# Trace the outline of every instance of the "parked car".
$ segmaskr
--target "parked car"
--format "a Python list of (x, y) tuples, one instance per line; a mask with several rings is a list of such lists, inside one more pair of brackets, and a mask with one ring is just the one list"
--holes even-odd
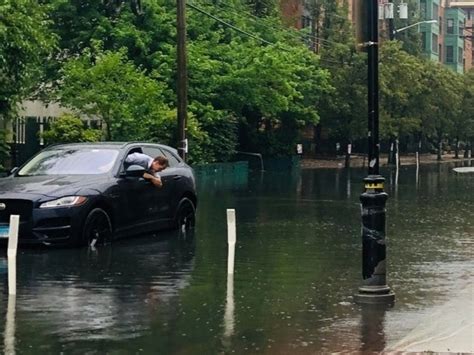
[[(56, 145), (44, 149), (18, 169), (13, 169), (11, 176), (0, 179), (0, 224), (5, 227), (9, 222), (9, 216), (13, 214), (20, 215), (19, 244), (71, 245), (92, 244), (111, 241), (118, 238), (171, 228), (191, 229), (194, 225), (197, 200), (193, 171), (178, 155), (175, 149), (164, 145), (147, 143), (125, 143), (105, 142)], [(128, 166), (123, 162), (128, 155), (137, 152), (143, 153), (153, 157), (161, 155), (169, 159), (169, 167), (159, 173), (164, 184), (160, 189), (143, 178), (144, 169), (136, 165)]]

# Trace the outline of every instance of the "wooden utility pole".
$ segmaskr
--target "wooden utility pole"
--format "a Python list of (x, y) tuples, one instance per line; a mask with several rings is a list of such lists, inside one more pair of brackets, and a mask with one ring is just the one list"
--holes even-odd
[(187, 146), (186, 133), (187, 111), (187, 64), (186, 41), (186, 0), (177, 0), (177, 99), (178, 137), (177, 146), (179, 154), (183, 160), (186, 160)]

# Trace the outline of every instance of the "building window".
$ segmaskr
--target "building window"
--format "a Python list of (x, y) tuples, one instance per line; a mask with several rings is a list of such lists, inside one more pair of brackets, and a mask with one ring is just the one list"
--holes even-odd
[(454, 34), (454, 20), (452, 19), (447, 19), (447, 34)]
[(439, 6), (437, 4), (433, 4), (433, 14), (432, 19), (436, 20), (437, 18), (438, 20), (439, 14)]
[(427, 19), (427, 5), (426, 0), (420, 0), (420, 11), (421, 19)]
[(439, 25), (439, 33), (441, 36), (442, 32), (443, 26), (442, 27), (443, 18), (440, 16), (438, 21)]
[(438, 46), (438, 58), (439, 62), (442, 62), (443, 57), (442, 54), (442, 46), (440, 43)]
[(464, 26), (462, 21), (459, 21), (459, 35), (462, 35), (463, 33)]
[(438, 53), (438, 35), (433, 33), (432, 36), (432, 44), (431, 48), (433, 53)]
[(454, 58), (453, 47), (454, 46), (446, 46), (446, 63), (453, 63)]
[(427, 33), (425, 32), (421, 32), (422, 36), (422, 48), (423, 50), (427, 50), (428, 49), (427, 46)]
[(459, 47), (458, 48), (458, 63), (463, 63), (463, 48)]

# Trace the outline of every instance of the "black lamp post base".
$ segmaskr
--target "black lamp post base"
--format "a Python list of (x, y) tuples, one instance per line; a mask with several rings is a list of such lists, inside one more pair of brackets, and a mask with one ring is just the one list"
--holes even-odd
[(388, 286), (363, 286), (359, 288), (359, 292), (354, 297), (355, 302), (359, 304), (394, 304), (395, 300), (395, 295)]

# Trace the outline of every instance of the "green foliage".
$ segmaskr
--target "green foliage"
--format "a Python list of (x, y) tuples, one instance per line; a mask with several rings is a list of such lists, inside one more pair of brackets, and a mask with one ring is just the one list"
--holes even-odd
[[(316, 105), (330, 88), (328, 73), (321, 70), (316, 56), (308, 52), (303, 43), (293, 40), (289, 43), (286, 29), (270, 31), (257, 21), (251, 21), (250, 12), (279, 24), (277, 1), (235, 1), (231, 5), (240, 10), (231, 11), (228, 4), (216, 3), (212, 6), (198, 4), (210, 12), (239, 27), (277, 44), (273, 46), (266, 46), (188, 7), (189, 109), (190, 120), (189, 133), (195, 128), (196, 136), (190, 138), (191, 155), (196, 152), (194, 159), (207, 161), (228, 160), (236, 150), (238, 127), (250, 127), (252, 140), (240, 141), (239, 148), (270, 153), (274, 148), (262, 143), (262, 137), (268, 137), (282, 154), (295, 151), (289, 142), (283, 150), (278, 141), (282, 127), (301, 127), (307, 122), (318, 122), (319, 116)], [(60, 36), (58, 58), (75, 57), (65, 64), (61, 80), (60, 99), (85, 113), (99, 115), (108, 122), (110, 139), (143, 139), (148, 137), (149, 127), (153, 127), (154, 139), (173, 144), (174, 128), (164, 117), (173, 117), (176, 87), (175, 40), (175, 3), (170, 1), (143, 1), (143, 11), (137, 17), (125, 1), (118, 1), (113, 7), (108, 1), (50, 0), (55, 5), (51, 17), (55, 19), (54, 30)], [(154, 90), (148, 90), (143, 84), (148, 79), (154, 81)], [(293, 141), (298, 135), (298, 128), (290, 131)], [(93, 44), (100, 39), (103, 44), (103, 51)], [(140, 72), (141, 79), (131, 79), (133, 72)], [(51, 79), (57, 80), (58, 76), (51, 73)], [(133, 92), (141, 90), (140, 94), (134, 96)], [(138, 107), (146, 108), (140, 113)]]
[(462, 101), (460, 111), (455, 122), (455, 130), (454, 134), (458, 137), (466, 142), (470, 143), (472, 149), (472, 143), (474, 143), (474, 69), (472, 69), (467, 73), (465, 74), (463, 82)]
[(453, 128), (453, 124), (455, 117), (459, 115), (462, 101), (462, 77), (450, 69), (427, 60), (424, 67), (423, 88), (423, 99), (417, 106), (421, 112), (423, 130), (425, 134), (439, 142), (448, 135)]
[[(204, 161), (210, 162), (223, 161), (229, 161), (235, 153), (237, 144), (237, 119), (231, 112), (224, 110), (218, 110), (213, 108), (211, 104), (203, 105), (195, 101), (189, 108), (192, 113), (197, 117), (201, 117), (200, 122), (201, 129), (204, 134), (195, 138), (191, 135), (190, 142), (191, 151), (194, 155), (193, 159), (197, 162)], [(196, 147), (201, 148), (196, 152)], [(188, 134), (190, 133), (188, 124)]]
[(10, 153), (10, 146), (6, 143), (7, 133), (5, 130), (0, 130), (0, 170), (4, 170), (5, 168), (3, 164), (1, 163), (3, 162), (9, 157)]
[(39, 83), (38, 79), (42, 70), (41, 65), (49, 54), (54, 44), (54, 37), (48, 30), (49, 22), (46, 17), (47, 7), (34, 0), (3, 0), (0, 4), (0, 118), (8, 118), (14, 110), (17, 103), (24, 97), (32, 92)]
[(252, 9), (252, 13), (257, 16), (262, 17), (274, 15), (278, 15), (278, 1), (274, 0), (246, 0), (246, 4)]
[[(5, 127), (7, 121), (13, 117), (16, 111), (17, 105), (21, 100), (35, 91), (39, 85), (42, 71), (42, 65), (50, 53), (56, 37), (47, 29), (50, 22), (46, 19), (47, 7), (34, 0), (1, 0), (0, 5), (0, 127)], [(9, 147), (6, 141), (7, 132), (3, 129), (0, 133), (0, 167), (9, 154)]]
[(89, 129), (85, 127), (85, 123), (78, 117), (71, 114), (64, 114), (52, 122), (49, 128), (43, 132), (43, 137), (47, 145), (58, 143), (94, 142), (100, 140), (101, 136), (101, 131), (99, 130)]
[[(421, 33), (418, 26), (413, 27), (396, 34), (396, 39), (402, 43), (402, 49), (411, 55), (418, 57), (422, 56), (422, 48)], [(421, 15), (419, 11), (420, 5), (420, 0), (408, 0), (407, 2), (408, 8), (409, 24), (406, 19), (401, 19), (395, 16), (394, 21), (394, 25), (395, 29), (404, 27), (411, 23), (412, 24), (418, 22), (426, 18), (421, 18)]]
[[(366, 135), (367, 105), (367, 73), (366, 54), (356, 51), (354, 38), (346, 34), (352, 31), (351, 25), (347, 18), (347, 10), (330, 1), (320, 1), (314, 0), (310, 2), (311, 10), (315, 17), (319, 19), (321, 26), (317, 31), (323, 38), (320, 50), (322, 63), (329, 71), (331, 75), (331, 83), (335, 88), (325, 99), (321, 106), (322, 114), (321, 122), (323, 129), (327, 131), (330, 137), (348, 143)], [(322, 11), (326, 8), (331, 8), (330, 12)]]
[(409, 54), (401, 49), (401, 42), (388, 41), (381, 47), (379, 69), (380, 105), (381, 127), (380, 132), (382, 138), (396, 137), (417, 132), (420, 130), (421, 120), (418, 110), (418, 102), (423, 99), (422, 96), (424, 88), (424, 84), (422, 79), (424, 75), (424, 66), (422, 60)]
[[(142, 11), (138, 14), (133, 11), (136, 0), (125, 1), (107, 0), (48, 0), (53, 6), (49, 17), (54, 19), (53, 30), (59, 37), (58, 52), (56, 56), (62, 64), (60, 59), (82, 54), (84, 50), (95, 47), (94, 43), (101, 42), (104, 50), (117, 51), (126, 47), (127, 57), (137, 65), (144, 68), (148, 72), (158, 69), (160, 73), (166, 74), (160, 68), (164, 60), (169, 64), (174, 62), (174, 58), (170, 57), (170, 51), (173, 51), (175, 39), (175, 23), (176, 19), (175, 8), (176, 4), (168, 1), (143, 1)], [(55, 78), (53, 70), (50, 75)], [(57, 69), (57, 65), (51, 69)]]
[[(255, 151), (270, 155), (292, 154), (302, 127), (320, 122), (332, 138), (350, 141), (366, 136), (367, 106), (366, 54), (357, 52), (346, 8), (337, 2), (329, 0), (310, 0), (306, 2), (317, 26), (312, 33), (308, 28), (299, 33), (290, 29), (282, 29), (278, 2), (274, 0), (238, 0), (228, 1), (200, 0), (192, 4), (257, 37), (251, 38), (188, 6), (187, 11), (189, 121), (188, 128), (190, 160), (196, 162), (227, 161), (238, 150)], [(99, 116), (107, 125), (106, 139), (123, 140), (149, 140), (176, 145), (176, 3), (169, 0), (142, 0), (140, 10), (135, 0), (42, 0), (50, 6), (49, 14), (53, 31), (58, 37), (58, 45), (49, 66), (49, 82), (59, 84), (54, 97), (85, 114)], [(437, 102), (442, 90), (432, 87), (433, 82), (452, 79), (438, 67), (425, 68), (425, 63), (407, 53), (416, 54), (420, 37), (413, 31), (403, 31), (403, 45), (385, 41), (381, 47), (380, 90), (381, 133), (383, 137), (410, 135), (421, 130), (431, 137), (440, 128), (441, 114), (451, 123), (460, 117), (460, 107), (446, 114), (445, 104)], [(319, 37), (318, 55), (309, 51), (299, 34)], [(450, 91), (448, 97), (470, 103), (469, 94), (454, 97)], [(443, 127), (444, 135), (451, 133), (459, 124)], [(415, 0), (409, 0), (410, 11), (414, 11)], [(446, 90), (457, 90), (454, 84)]]
[[(164, 100), (163, 93), (165, 89), (161, 84), (137, 68), (126, 58), (124, 50), (116, 52), (107, 51), (103, 52), (95, 46), (94, 55), (88, 50), (80, 57), (72, 59), (64, 65), (62, 81), (57, 94), (61, 102), (86, 114), (100, 117), (106, 123), (106, 140), (142, 140), (148, 137), (148, 127), (167, 116), (169, 109)], [(162, 139), (169, 143), (166, 139), (167, 135), (163, 133), (156, 139)]]

